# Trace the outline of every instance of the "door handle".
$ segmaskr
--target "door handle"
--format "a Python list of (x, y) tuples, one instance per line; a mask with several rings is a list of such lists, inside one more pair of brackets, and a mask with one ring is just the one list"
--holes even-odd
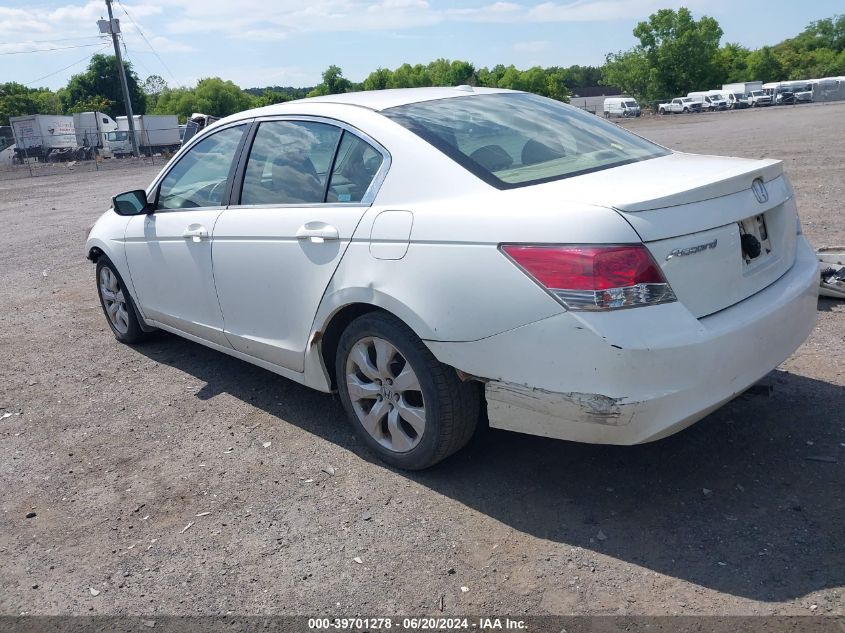
[(186, 239), (190, 239), (194, 242), (199, 242), (204, 239), (208, 239), (209, 235), (208, 230), (204, 226), (197, 224), (191, 224), (183, 231), (182, 237)]
[(322, 222), (309, 222), (300, 227), (296, 233), (297, 240), (308, 240), (314, 243), (322, 243), (326, 241), (334, 241), (339, 240), (339, 233), (337, 228)]

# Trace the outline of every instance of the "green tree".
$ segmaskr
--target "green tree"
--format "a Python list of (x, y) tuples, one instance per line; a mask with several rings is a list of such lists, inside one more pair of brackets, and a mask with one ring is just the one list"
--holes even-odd
[[(104, 99), (110, 106), (104, 111), (112, 117), (125, 115), (126, 111), (120, 81), (119, 72), (116, 57), (99, 54), (92, 57), (87, 69), (82, 73), (72, 76), (67, 85), (60, 93), (63, 110), (69, 111), (80, 103), (85, 103), (92, 99)], [(137, 76), (128, 61), (123, 61), (134, 115), (146, 112), (146, 98)]]
[(292, 97), (288, 94), (273, 90), (265, 90), (260, 96), (255, 97), (253, 105), (255, 107), (267, 106), (286, 102), (292, 100)]
[(335, 65), (330, 65), (322, 74), (322, 83), (313, 89), (308, 95), (309, 97), (343, 93), (349, 91), (351, 87), (351, 82), (343, 76), (341, 68)]
[(750, 54), (750, 50), (736, 43), (725, 43), (715, 54), (713, 62), (717, 77), (716, 84), (742, 82), (748, 80), (748, 58)]
[(638, 23), (633, 32), (640, 41), (641, 49), (653, 73), (655, 97), (676, 96), (711, 85), (719, 79), (713, 61), (723, 32), (715, 18), (704, 16), (696, 21), (688, 9), (682, 8), (676, 11), (669, 9), (662, 9), (651, 15), (647, 21)]
[(62, 106), (57, 94), (46, 88), (29, 88), (16, 82), (0, 83), (0, 125), (9, 125), (9, 117), (33, 114), (62, 114)]
[(655, 80), (655, 72), (650, 66), (645, 51), (638, 46), (628, 51), (608, 54), (602, 72), (602, 83), (606, 85), (617, 86), (626, 94), (634, 97), (643, 103), (653, 102), (661, 98), (666, 98), (666, 95), (661, 95)]
[(200, 80), (195, 88), (185, 88), (165, 89), (159, 96), (154, 110), (154, 114), (177, 114), (182, 122), (196, 112), (222, 117), (254, 107), (256, 98), (242, 90), (231, 81), (215, 77)]
[(363, 83), (363, 90), (379, 90), (389, 88), (393, 79), (393, 73), (388, 69), (380, 67), (369, 74)]
[(113, 104), (107, 99), (104, 97), (97, 95), (75, 103), (66, 109), (66, 113), (91, 112), (107, 112), (111, 109)]
[(762, 81), (767, 82), (778, 81), (786, 79), (784, 67), (771, 47), (765, 46), (760, 49), (753, 51), (748, 58), (748, 78), (752, 81)]

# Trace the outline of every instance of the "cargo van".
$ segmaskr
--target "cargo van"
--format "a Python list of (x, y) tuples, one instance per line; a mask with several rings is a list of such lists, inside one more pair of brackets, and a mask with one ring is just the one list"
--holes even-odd
[(605, 119), (612, 116), (621, 117), (638, 117), (642, 114), (640, 107), (636, 100), (630, 97), (611, 97), (605, 99), (603, 108)]
[(690, 92), (687, 96), (697, 102), (702, 104), (702, 110), (707, 111), (713, 111), (724, 110), (728, 108), (727, 100), (718, 92), (712, 95), (712, 91), (701, 91), (697, 92)]

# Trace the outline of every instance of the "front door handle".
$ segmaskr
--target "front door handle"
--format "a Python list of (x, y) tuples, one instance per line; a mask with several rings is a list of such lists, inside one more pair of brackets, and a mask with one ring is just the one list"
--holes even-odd
[(209, 235), (208, 230), (203, 226), (199, 224), (191, 224), (183, 231), (182, 237), (186, 239), (190, 239), (194, 242), (200, 242), (201, 240), (208, 239)]
[(300, 227), (296, 233), (297, 240), (308, 240), (314, 243), (322, 243), (326, 241), (334, 241), (339, 240), (339, 232), (337, 228), (322, 222), (309, 222)]

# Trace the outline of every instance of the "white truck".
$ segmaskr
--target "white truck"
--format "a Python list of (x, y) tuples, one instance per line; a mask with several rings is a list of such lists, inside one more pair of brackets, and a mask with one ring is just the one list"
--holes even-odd
[[(133, 118), (138, 148), (142, 154), (150, 154), (175, 151), (179, 149), (181, 141), (177, 115), (135, 115)], [(124, 156), (132, 153), (132, 148), (127, 117), (120, 115), (117, 119), (117, 130), (108, 133), (107, 138), (109, 147), (115, 156)]]
[(728, 109), (728, 102), (717, 90), (714, 95), (713, 91), (700, 91), (698, 92), (690, 92), (687, 96), (702, 104), (702, 110), (707, 111), (716, 111)]
[(637, 117), (641, 116), (641, 108), (635, 99), (631, 97), (609, 97), (604, 100), (603, 106), (603, 110), (605, 118), (609, 118), (613, 116), (620, 117)]
[(673, 98), (669, 103), (660, 103), (658, 106), (658, 113), (664, 115), (674, 113), (683, 113), (702, 112), (702, 103), (694, 100), (689, 97)]
[(55, 162), (62, 160), (72, 160), (82, 158), (77, 152), (78, 148), (72, 116), (35, 114), (14, 117), (10, 117), (10, 123), (15, 141), (15, 160), (20, 163), (30, 160)]
[(118, 129), (118, 123), (105, 113), (88, 111), (90, 112), (74, 113), (73, 118), (77, 146), (86, 149), (93, 156), (93, 150), (101, 151), (108, 150), (107, 134)]
[(750, 107), (754, 107), (769, 106), (773, 104), (774, 100), (772, 95), (767, 93), (761, 89), (762, 90), (754, 90), (747, 94), (747, 102)]
[(727, 98), (731, 107), (737, 109), (752, 106), (748, 99), (748, 95), (753, 91), (762, 91), (763, 81), (754, 81), (752, 82), (744, 82), (725, 84), (722, 87), (721, 94)]

